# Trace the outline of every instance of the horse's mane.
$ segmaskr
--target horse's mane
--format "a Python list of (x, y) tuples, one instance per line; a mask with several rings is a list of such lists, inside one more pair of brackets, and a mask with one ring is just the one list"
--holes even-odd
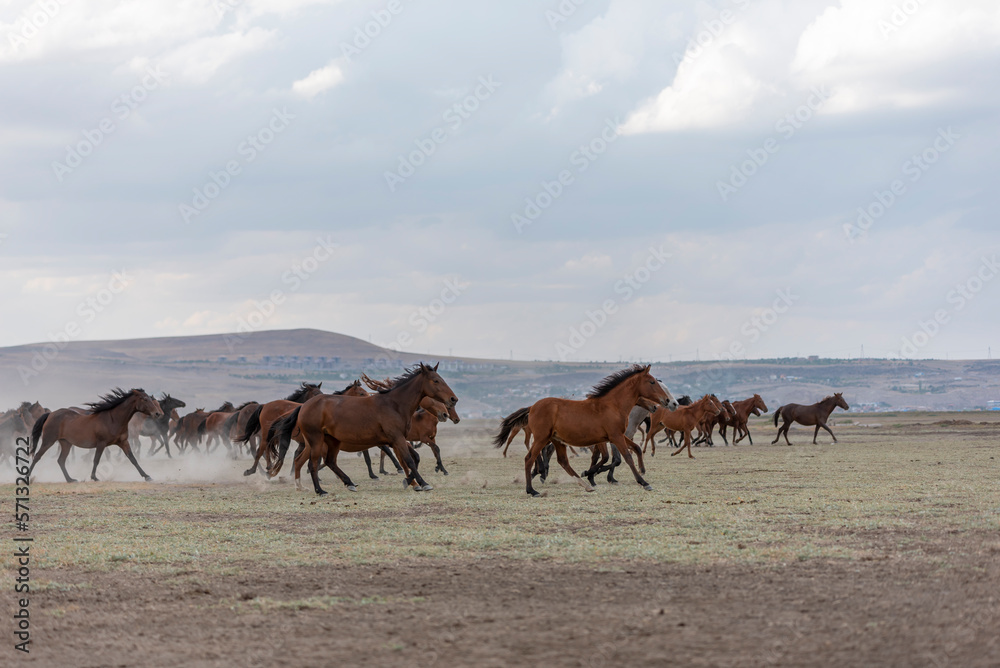
[(213, 412), (229, 412), (234, 410), (234, 406), (227, 400), (225, 403)]
[(648, 370), (647, 366), (638, 364), (634, 364), (629, 367), (616, 372), (608, 376), (593, 387), (591, 391), (587, 394), (587, 398), (600, 398), (605, 396), (615, 388), (633, 376)]
[(249, 405), (257, 403), (257, 402), (252, 401), (248, 401), (232, 409), (235, 411), (240, 411)]
[(360, 386), (360, 380), (356, 380), (344, 387), (342, 390), (336, 391), (332, 394), (337, 395), (344, 395), (347, 391), (356, 386)]
[(303, 403), (306, 399), (306, 394), (313, 389), (320, 389), (322, 383), (316, 385), (305, 382), (302, 382), (299, 388), (287, 397), (286, 400), (298, 403)]
[(109, 411), (119, 406), (136, 393), (143, 393), (145, 390), (134, 388), (132, 390), (126, 391), (119, 387), (106, 394), (101, 396), (99, 401), (84, 404), (89, 407), (90, 413), (94, 414)]
[(32, 405), (29, 401), (25, 401), (20, 404), (20, 405), (17, 410), (22, 410), (26, 411), (30, 409)]
[(430, 368), (422, 364), (418, 364), (405, 370), (403, 374), (395, 378), (379, 383), (377, 390), (379, 394), (385, 394), (408, 383)]

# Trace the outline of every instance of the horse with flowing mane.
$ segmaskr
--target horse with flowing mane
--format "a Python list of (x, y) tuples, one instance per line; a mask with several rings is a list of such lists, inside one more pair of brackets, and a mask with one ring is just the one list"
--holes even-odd
[(142, 477), (147, 481), (152, 480), (139, 465), (132, 452), (128, 438), (128, 422), (138, 411), (156, 419), (164, 414), (157, 401), (141, 389), (124, 390), (116, 388), (96, 402), (87, 403), (89, 410), (74, 408), (63, 408), (41, 416), (33, 425), (31, 437), (31, 451), (34, 455), (28, 473), (29, 478), (37, 462), (56, 441), (60, 443), (59, 465), (67, 482), (76, 482), (67, 472), (65, 462), (72, 446), (92, 449), (96, 448), (91, 479), (96, 481), (96, 471), (105, 448), (110, 445), (118, 445)]

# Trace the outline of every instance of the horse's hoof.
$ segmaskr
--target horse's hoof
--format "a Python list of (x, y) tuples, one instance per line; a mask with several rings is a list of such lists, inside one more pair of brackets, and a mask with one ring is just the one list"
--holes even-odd
[(419, 491), (431, 491), (434, 489), (432, 485), (428, 484), (424, 484), (423, 486), (419, 488)]
[(357, 492), (357, 487), (354, 485), (349, 485), (348, 487), (347, 485), (347, 490), (351, 492)]
[(153, 479), (149, 476), (145, 476), (144, 479), (147, 482), (152, 482)]
[(648, 491), (652, 491), (653, 489), (651, 485), (647, 484), (646, 483), (643, 487), (644, 490)]
[(321, 490), (316, 492), (318, 496), (323, 496), (328, 495), (328, 492), (324, 491), (325, 490)]
[(370, 475), (370, 479), (373, 480), (379, 480), (379, 477), (375, 475)]
[(528, 492), (528, 494), (533, 497), (540, 497), (543, 495), (538, 492), (534, 490)]
[(615, 485), (619, 484), (619, 481), (612, 479), (613, 480), (608, 480), (608, 484), (613, 485)]
[(398, 468), (396, 471), (397, 476), (398, 475), (402, 475), (406, 473), (405, 472), (402, 468)]

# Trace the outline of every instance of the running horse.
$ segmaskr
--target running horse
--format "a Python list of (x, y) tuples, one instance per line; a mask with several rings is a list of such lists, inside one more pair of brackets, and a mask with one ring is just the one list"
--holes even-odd
[(404, 486), (415, 482), (417, 491), (433, 490), (418, 473), (406, 434), (413, 415), (424, 398), (429, 397), (453, 407), (459, 400), (437, 371), (438, 365), (431, 367), (421, 363), (392, 381), (391, 387), (366, 396), (322, 395), (312, 398), (273, 425), (267, 439), (269, 451), (277, 458), (268, 472), (272, 477), (280, 471), (295, 430), (299, 431), (304, 449), (294, 459), (296, 486), (300, 485), (300, 469), (307, 461), (316, 493), (322, 495), (327, 493), (320, 487), (318, 476), (321, 459), (331, 468), (349, 490), (356, 491), (355, 483), (336, 465), (339, 451), (358, 452), (382, 445), (391, 446), (407, 474)]
[(786, 444), (792, 445), (788, 439), (788, 431), (792, 423), (796, 422), (806, 426), (815, 426), (813, 444), (815, 444), (820, 428), (825, 429), (833, 438), (833, 443), (837, 442), (836, 437), (826, 423), (833, 410), (838, 407), (849, 411), (849, 407), (841, 392), (825, 398), (821, 401), (811, 405), (790, 404), (779, 407), (774, 414), (774, 425), (778, 425), (779, 415), (784, 421), (771, 445), (776, 444), (783, 432)]
[[(322, 394), (322, 383), (314, 384), (303, 382), (298, 389), (282, 400), (276, 400), (260, 405), (247, 419), (244, 431), (235, 441), (239, 443), (250, 444), (255, 434), (259, 434), (260, 438), (252, 466), (244, 472), (244, 476), (249, 476), (256, 473), (261, 457), (266, 457), (265, 473), (271, 466), (271, 457), (267, 447), (267, 435), (271, 426), (275, 421), (291, 412), (308, 400)], [(360, 383), (355, 381), (354, 386), (360, 387)]]
[[(669, 395), (651, 374), (649, 365), (634, 365), (608, 376), (596, 385), (583, 400), (576, 400), (548, 397), (535, 402), (529, 409), (527, 419), (532, 438), (532, 444), (525, 458), (525, 473), (526, 493), (536, 497), (541, 495), (532, 487), (532, 469), (546, 446), (553, 443), (558, 461), (565, 471), (571, 476), (588, 492), (594, 491), (594, 487), (576, 473), (570, 464), (567, 455), (567, 446), (594, 447), (603, 455), (607, 455), (606, 443), (611, 443), (625, 459), (639, 485), (648, 490), (653, 489), (643, 478), (632, 457), (634, 452), (641, 461), (641, 450), (625, 433), (632, 408), (637, 405), (650, 410), (670, 402)], [(495, 448), (504, 447), (513, 425), (506, 419), (494, 441)]]
[(663, 408), (659, 409), (651, 416), (650, 425), (645, 438), (644, 448), (652, 442), (651, 456), (655, 456), (655, 444), (654, 436), (662, 429), (680, 432), (683, 437), (680, 447), (674, 450), (670, 456), (678, 454), (686, 448), (690, 458), (694, 458), (691, 452), (692, 439), (691, 435), (693, 430), (697, 428), (707, 420), (713, 420), (723, 413), (724, 408), (714, 395), (705, 395), (699, 400), (687, 406), (679, 406), (675, 411), (668, 411)]
[(168, 440), (170, 419), (177, 417), (176, 409), (186, 407), (186, 403), (165, 393), (157, 400), (163, 413), (159, 418), (152, 418), (141, 413), (137, 414), (129, 421), (129, 441), (134, 447), (136, 457), (140, 456), (141, 444), (140, 437), (145, 436), (151, 438), (149, 456), (153, 455), (161, 447), (165, 448), (168, 457), (173, 457), (170, 453)]
[(88, 403), (89, 409), (65, 408), (43, 415), (36, 421), (31, 434), (31, 451), (33, 455), (28, 474), (29, 478), (36, 464), (48, 449), (58, 441), (60, 445), (58, 462), (67, 482), (76, 482), (67, 472), (65, 462), (73, 445), (90, 449), (96, 448), (91, 479), (97, 482), (96, 471), (105, 448), (111, 445), (118, 445), (145, 481), (152, 480), (138, 464), (131, 449), (128, 438), (128, 423), (134, 414), (142, 413), (156, 419), (164, 414), (157, 401), (141, 389), (124, 390), (116, 388), (96, 402)]
[(732, 402), (732, 406), (736, 410), (737, 418), (737, 424), (734, 429), (737, 433), (734, 437), (733, 444), (736, 445), (745, 438), (748, 438), (750, 445), (753, 445), (752, 437), (749, 432), (748, 421), (750, 414), (760, 416), (768, 411), (766, 404), (760, 395), (755, 393), (753, 396), (747, 399)]

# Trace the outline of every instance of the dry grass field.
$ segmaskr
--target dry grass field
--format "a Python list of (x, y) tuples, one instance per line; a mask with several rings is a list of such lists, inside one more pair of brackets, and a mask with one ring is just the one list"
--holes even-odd
[[(570, 665), (786, 666), (809, 665), (1000, 666), (1000, 416), (988, 414), (835, 415), (836, 446), (825, 436), (811, 446), (812, 430), (792, 430), (793, 447), (768, 445), (775, 430), (763, 420), (751, 425), (757, 446), (695, 448), (695, 458), (671, 457), (665, 445), (647, 463), (654, 492), (640, 490), (624, 467), (617, 474), (622, 483), (587, 494), (560, 472), (543, 487), (548, 496), (531, 500), (523, 491), (523, 449), (517, 440), (505, 460), (487, 444), (494, 424), (482, 420), (442, 426), (440, 438), (451, 475), (433, 474), (426, 458), (421, 468), (436, 490), (419, 494), (404, 489), (398, 475), (369, 482), (362, 460), (348, 455), (345, 468), (360, 488), (350, 494), (327, 469), (322, 475), (329, 497), (296, 491), (286, 472), (276, 481), (241, 476), (248, 461), (193, 456), (143, 461), (156, 482), (143, 484), (127, 462), (115, 460), (101, 470), (112, 482), (64, 484), (50, 454), (31, 488), (33, 645), (25, 665), (125, 666), (422, 665)], [(82, 456), (68, 466), (81, 479), (90, 466)], [(0, 485), (4, 507), (11, 508), (13, 485)], [(586, 467), (584, 458), (570, 458), (577, 471)], [(5, 559), (5, 583), (16, 577)]]

